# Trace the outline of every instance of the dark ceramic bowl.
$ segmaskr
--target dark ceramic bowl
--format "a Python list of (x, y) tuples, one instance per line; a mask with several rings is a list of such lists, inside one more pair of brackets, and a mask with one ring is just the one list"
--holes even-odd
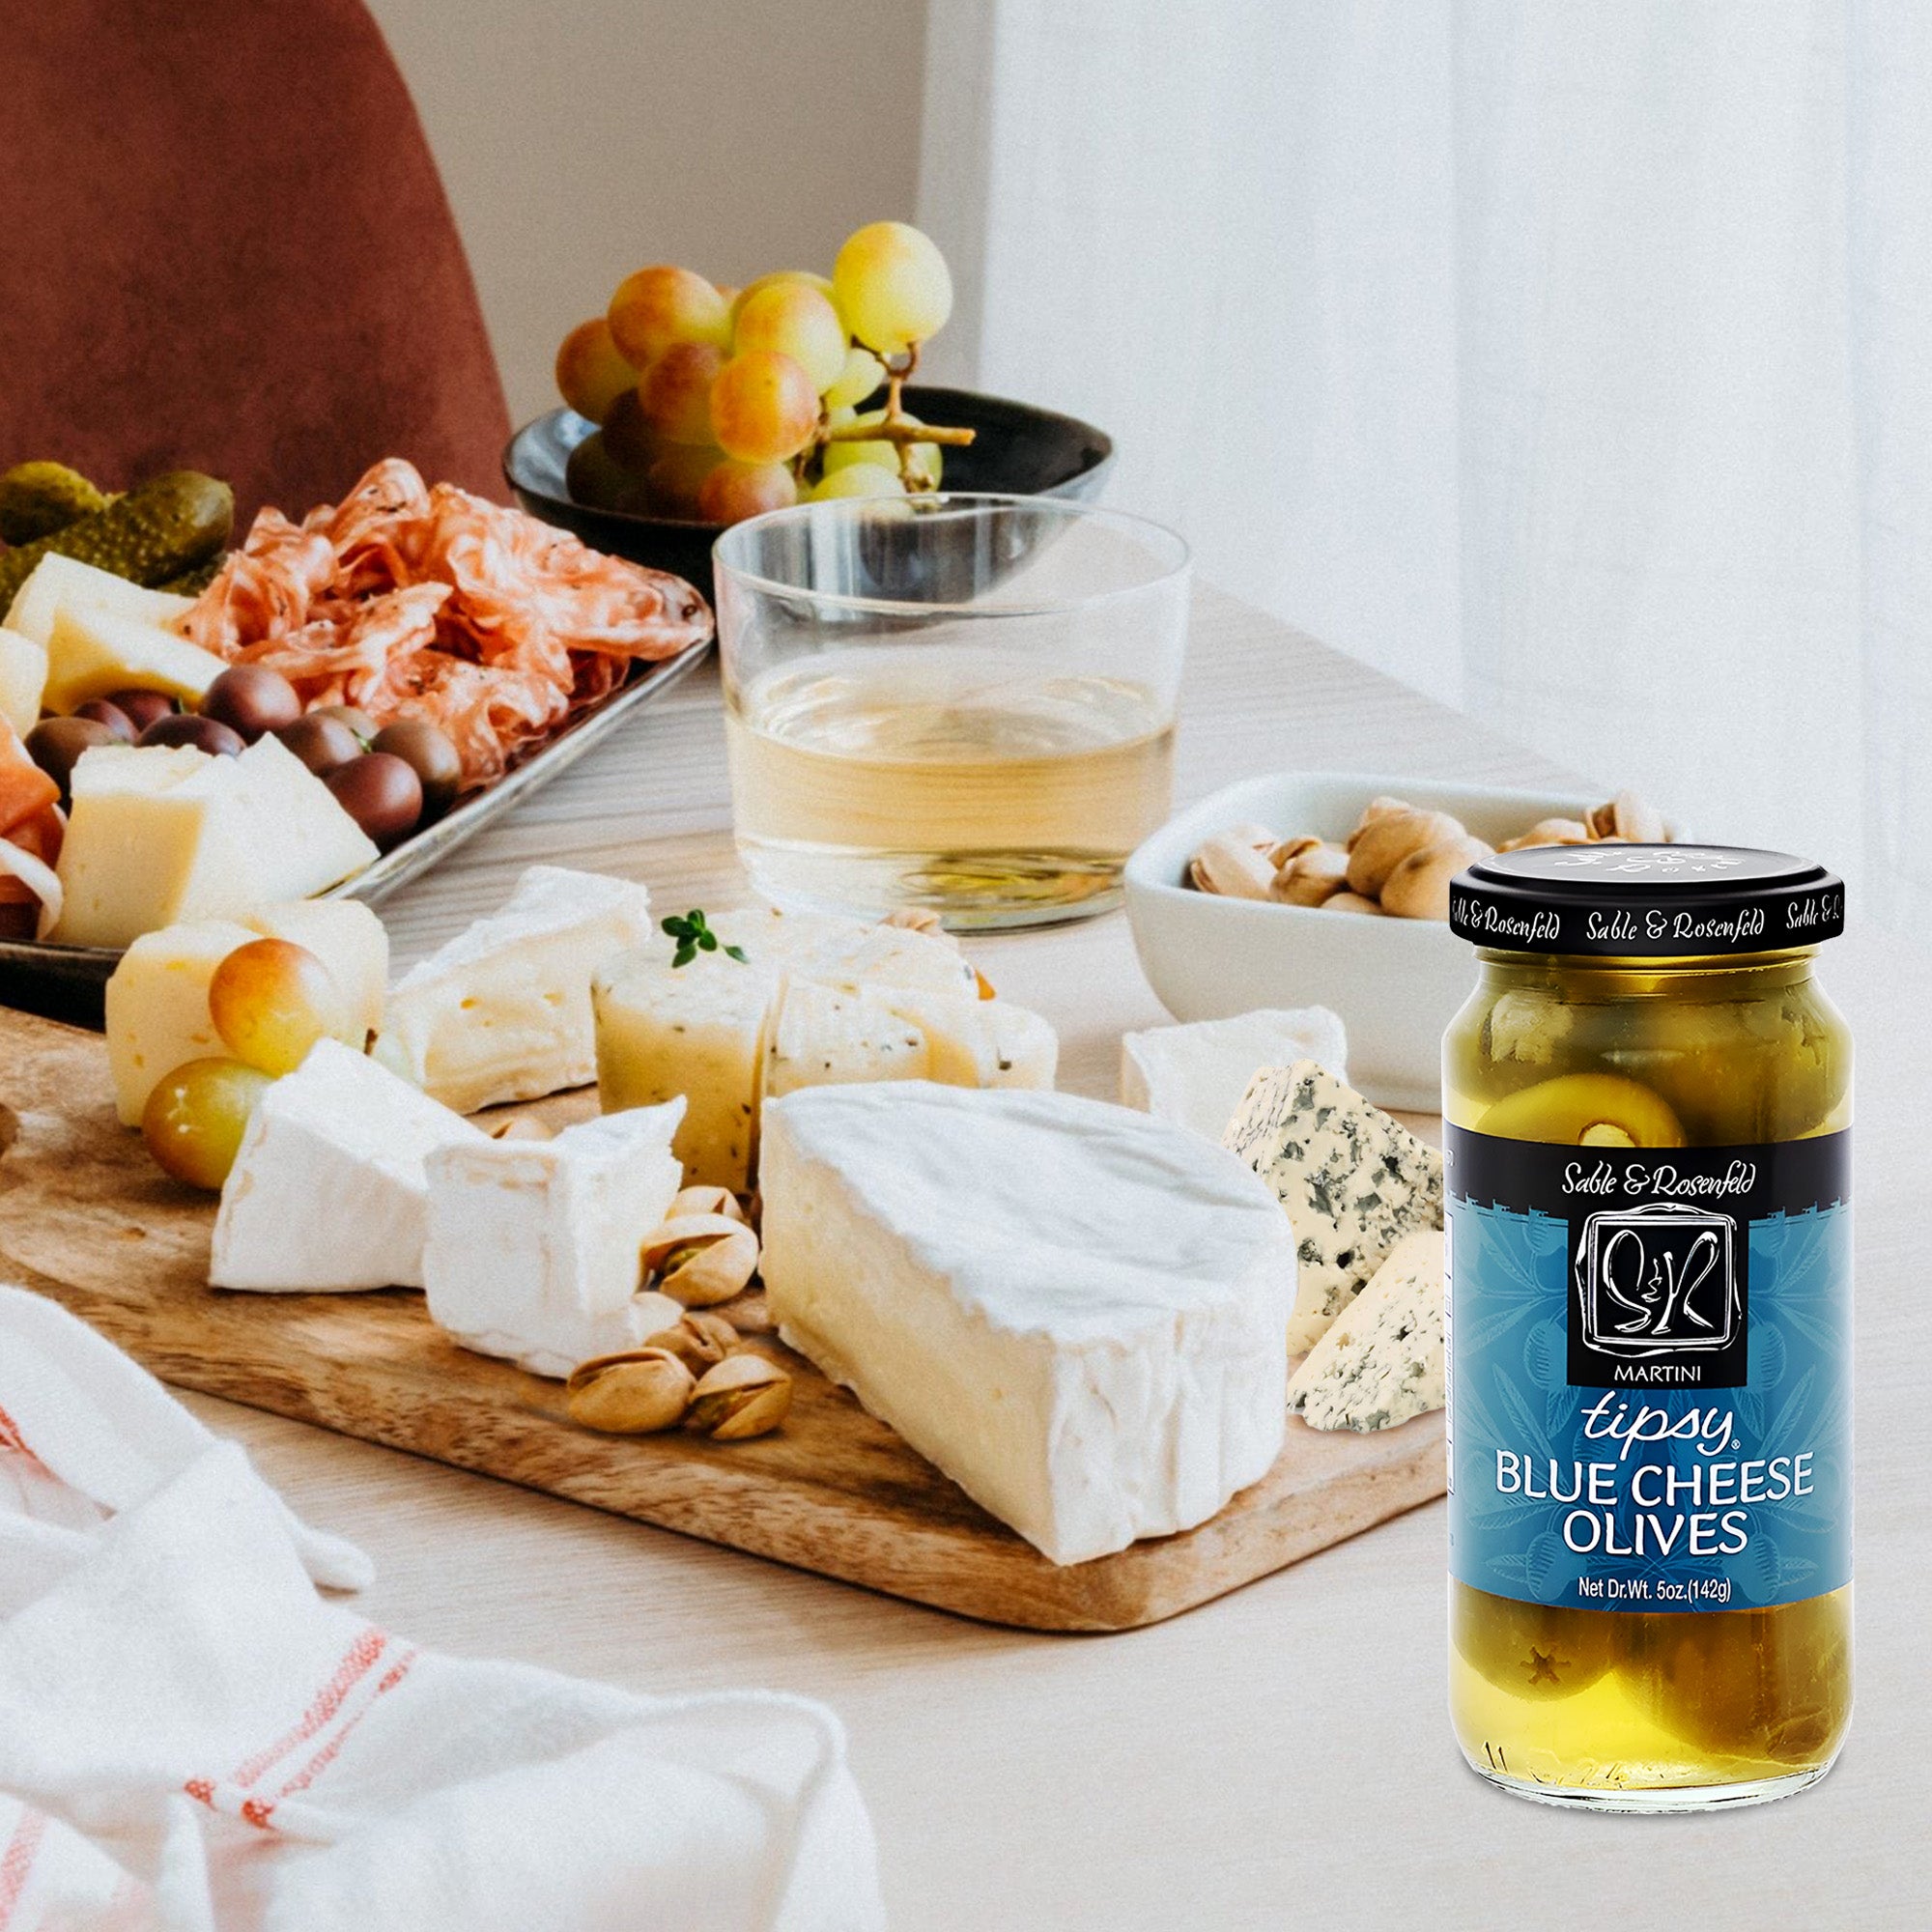
[[(944, 451), (944, 486), (949, 493), (1056, 496), (1085, 500), (1097, 499), (1113, 461), (1113, 442), (1104, 433), (1081, 421), (1008, 399), (954, 389), (909, 384), (903, 392), (906, 408), (928, 422), (976, 430), (975, 443)], [(522, 427), (506, 446), (502, 470), (519, 502), (529, 514), (570, 530), (595, 549), (680, 576), (713, 598), (711, 549), (724, 526), (611, 511), (574, 501), (568, 495), (564, 469), (570, 453), (597, 425), (566, 409), (556, 409)]]

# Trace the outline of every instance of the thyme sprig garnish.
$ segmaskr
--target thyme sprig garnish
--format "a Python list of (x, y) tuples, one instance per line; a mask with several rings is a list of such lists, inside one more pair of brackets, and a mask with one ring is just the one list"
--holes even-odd
[(737, 945), (723, 945), (708, 925), (704, 912), (695, 908), (682, 917), (670, 916), (661, 922), (662, 930), (677, 944), (671, 964), (674, 969), (687, 965), (700, 952), (713, 952), (721, 951), (740, 963), (749, 963), (745, 951)]

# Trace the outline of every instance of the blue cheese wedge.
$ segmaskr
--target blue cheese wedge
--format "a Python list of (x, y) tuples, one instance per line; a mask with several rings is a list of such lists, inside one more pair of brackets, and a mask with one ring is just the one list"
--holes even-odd
[(1445, 1404), (1443, 1236), (1436, 1229), (1421, 1229), (1404, 1236), (1356, 1298), (1315, 1346), (1290, 1380), (1287, 1406), (1313, 1429), (1369, 1432), (1389, 1428)]
[(1297, 1241), (1298, 1285), (1287, 1340), (1291, 1353), (1312, 1348), (1406, 1235), (1443, 1224), (1443, 1173), (1441, 1155), (1311, 1060), (1257, 1072), (1226, 1130), (1223, 1142), (1266, 1182), (1287, 1212)]
[(767, 1105), (761, 1168), (763, 1271), (770, 1312), (781, 1335), (988, 1510), (1058, 1564), (1078, 1563), (1201, 1523), (1269, 1468), (1284, 1439), (1287, 1357), (1280, 1344), (1294, 1277), (1293, 1234), (1266, 1189), (1235, 1159), (1183, 1129), (1107, 1104), (1048, 1092), (973, 1090), (915, 1082), (808, 1088)]

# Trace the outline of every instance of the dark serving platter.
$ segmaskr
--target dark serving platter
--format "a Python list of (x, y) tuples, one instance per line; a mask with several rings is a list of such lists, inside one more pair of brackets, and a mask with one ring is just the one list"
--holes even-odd
[[(538, 751), (514, 767), (496, 783), (460, 801), (446, 815), (399, 843), (357, 875), (319, 896), (379, 901), (437, 864), (457, 847), (497, 820), (519, 801), (554, 779), (668, 692), (701, 663), (712, 646), (709, 638), (660, 663), (640, 663), (628, 680), (599, 703), (585, 710)], [(99, 1024), (99, 990), (117, 966), (122, 952), (114, 949), (0, 940), (0, 1004)]]
[[(951, 494), (1059, 496), (1083, 500), (1097, 499), (1114, 460), (1112, 440), (1085, 422), (1009, 399), (946, 387), (907, 384), (902, 395), (908, 411), (929, 422), (975, 430), (976, 442), (944, 451), (944, 489)], [(531, 421), (514, 435), (503, 455), (503, 474), (525, 510), (571, 531), (596, 549), (685, 578), (714, 599), (710, 551), (724, 526), (625, 513), (576, 502), (568, 494), (564, 469), (572, 450), (597, 429), (595, 423), (561, 407)]]

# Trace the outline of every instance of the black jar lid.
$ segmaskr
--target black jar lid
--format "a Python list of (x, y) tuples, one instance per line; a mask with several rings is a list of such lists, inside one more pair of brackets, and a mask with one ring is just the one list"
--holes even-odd
[(1634, 844), (1608, 842), (1530, 848), (1486, 856), (1459, 874), (1451, 884), (1449, 921), (1453, 932), (1483, 947), (1502, 951), (1631, 957), (1690, 957), (1768, 952), (1815, 944), (1843, 932), (1843, 882), (1815, 863), (1781, 853), (1704, 844)]

